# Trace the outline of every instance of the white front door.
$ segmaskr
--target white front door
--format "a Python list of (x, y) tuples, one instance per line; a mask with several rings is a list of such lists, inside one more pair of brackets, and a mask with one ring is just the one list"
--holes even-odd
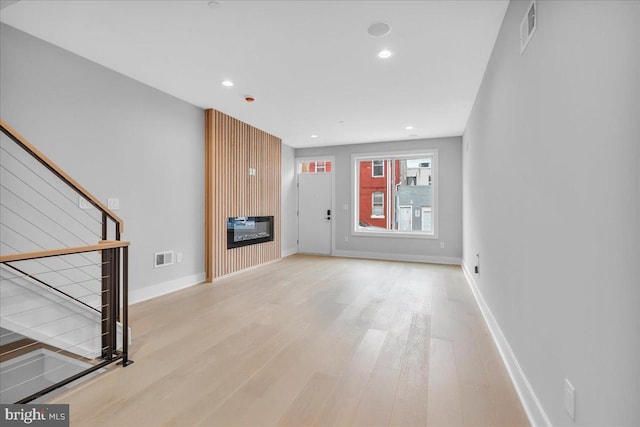
[(298, 250), (302, 253), (331, 255), (331, 223), (333, 215), (332, 208), (332, 173), (305, 173), (298, 175), (298, 209), (299, 213), (298, 222)]
[(399, 206), (398, 226), (398, 230), (403, 231), (412, 231), (412, 206)]
[(422, 207), (421, 231), (426, 231), (431, 232), (433, 231), (432, 218), (432, 211), (431, 207)]

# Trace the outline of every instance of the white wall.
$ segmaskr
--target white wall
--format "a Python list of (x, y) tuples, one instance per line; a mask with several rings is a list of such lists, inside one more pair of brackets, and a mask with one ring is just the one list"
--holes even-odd
[[(204, 164), (203, 153), (204, 113), (200, 109), (73, 54), (2, 24), (0, 30), (0, 115), (12, 126), (91, 192), (103, 201), (108, 197), (119, 197), (121, 208), (117, 213), (126, 221), (123, 239), (131, 240), (130, 259), (130, 283), (132, 300), (139, 300), (203, 280), (204, 208)], [(153, 269), (153, 253), (161, 250), (175, 250), (183, 253), (183, 263), (163, 268)]]
[(3, 346), (20, 340), (25, 338), (25, 337), (21, 335), (0, 327), (0, 346)]
[(295, 175), (295, 150), (283, 143), (282, 148), (281, 166), (282, 170), (281, 185), (282, 185), (281, 206), (281, 213), (282, 217), (281, 226), (282, 227), (281, 240), (282, 256), (287, 256), (297, 252), (297, 198)]
[[(462, 254), (462, 166), (461, 137), (445, 138), (415, 140), (296, 149), (296, 157), (335, 156), (335, 208), (334, 212), (335, 244), (335, 255), (418, 261), (448, 262), (453, 263), (459, 262)], [(387, 237), (351, 236), (351, 221), (353, 214), (351, 155), (357, 153), (375, 153), (422, 149), (428, 150), (434, 148), (438, 150), (438, 176), (439, 228), (438, 239), (426, 239)], [(445, 248), (440, 248), (440, 242), (445, 242)], [(348, 206), (347, 210), (343, 209), (344, 204)], [(344, 241), (345, 235), (350, 241)]]
[(478, 252), (481, 257), (480, 275), (472, 275), (549, 420), (555, 425), (573, 425), (563, 408), (563, 381), (567, 377), (576, 389), (576, 426), (640, 426), (640, 222), (640, 2), (588, 1), (538, 1), (538, 29), (522, 57), (519, 51), (519, 25), (529, 2), (514, 1), (509, 6), (464, 136), (464, 265), (471, 271)]

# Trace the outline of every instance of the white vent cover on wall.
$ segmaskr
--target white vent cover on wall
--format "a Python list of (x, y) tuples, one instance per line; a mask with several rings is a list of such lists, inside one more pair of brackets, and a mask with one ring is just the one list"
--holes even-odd
[(532, 37), (537, 27), (537, 6), (535, 0), (531, 2), (531, 3), (527, 9), (527, 11), (521, 22), (520, 27), (520, 40), (521, 54), (523, 53)]
[(172, 251), (166, 251), (164, 252), (159, 252), (154, 254), (154, 267), (159, 267), (171, 265), (174, 263), (174, 252)]

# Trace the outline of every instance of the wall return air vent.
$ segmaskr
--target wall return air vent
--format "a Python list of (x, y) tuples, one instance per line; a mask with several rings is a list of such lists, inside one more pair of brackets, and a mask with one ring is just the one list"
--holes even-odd
[(164, 252), (159, 252), (154, 254), (154, 267), (161, 267), (170, 265), (174, 264), (174, 252), (172, 251), (166, 251)]
[(522, 20), (520, 26), (520, 41), (521, 53), (522, 55), (530, 41), (537, 27), (537, 5), (535, 0), (530, 3), (530, 4), (525, 15)]

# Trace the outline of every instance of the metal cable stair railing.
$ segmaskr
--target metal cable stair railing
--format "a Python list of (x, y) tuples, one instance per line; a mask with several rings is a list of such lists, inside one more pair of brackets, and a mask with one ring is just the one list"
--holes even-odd
[(86, 376), (95, 374), (114, 362), (127, 366), (133, 362), (129, 359), (128, 294), (128, 242), (120, 239), (125, 225), (121, 219), (0, 118), (0, 403), (24, 403), (36, 401), (54, 390), (69, 386)]

